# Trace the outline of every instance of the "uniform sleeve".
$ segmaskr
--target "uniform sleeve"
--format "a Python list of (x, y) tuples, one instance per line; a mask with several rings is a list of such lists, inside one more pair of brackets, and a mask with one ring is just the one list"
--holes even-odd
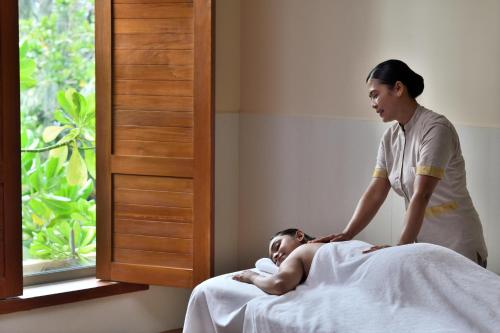
[(452, 130), (448, 127), (440, 124), (435, 124), (424, 136), (419, 151), (419, 157), (417, 162), (416, 171), (416, 175), (426, 175), (442, 179), (447, 165), (454, 150), (454, 139)]
[(372, 177), (375, 178), (388, 178), (388, 174), (386, 162), (386, 158), (384, 145), (384, 141), (383, 138), (380, 142), (378, 150), (376, 164)]

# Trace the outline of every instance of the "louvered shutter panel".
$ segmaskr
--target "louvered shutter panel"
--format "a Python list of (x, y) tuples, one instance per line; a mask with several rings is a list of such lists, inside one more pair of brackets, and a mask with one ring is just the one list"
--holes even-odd
[(97, 130), (97, 276), (103, 279), (139, 283), (190, 287), (209, 277), (212, 273), (213, 233), (213, 111), (212, 1), (207, 0), (181, 1), (157, 0), (115, 0), (96, 2)]
[(21, 236), (20, 151), (19, 69), (18, 40), (18, 12), (17, 1), (9, 0), (1, 0), (0, 5), (0, 298), (15, 296), (22, 294), (22, 249)]

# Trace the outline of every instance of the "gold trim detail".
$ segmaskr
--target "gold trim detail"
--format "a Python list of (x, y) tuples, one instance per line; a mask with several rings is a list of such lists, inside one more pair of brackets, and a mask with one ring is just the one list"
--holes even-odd
[(388, 173), (386, 169), (379, 168), (375, 168), (375, 169), (372, 175), (373, 178), (388, 178)]
[(421, 175), (425, 175), (435, 177), (440, 179), (443, 178), (444, 174), (444, 169), (436, 167), (430, 166), (417, 166), (416, 169), (416, 174)]
[(428, 217), (436, 217), (444, 214), (454, 210), (458, 208), (458, 203), (454, 201), (443, 204), (427, 208), (425, 211), (425, 216)]

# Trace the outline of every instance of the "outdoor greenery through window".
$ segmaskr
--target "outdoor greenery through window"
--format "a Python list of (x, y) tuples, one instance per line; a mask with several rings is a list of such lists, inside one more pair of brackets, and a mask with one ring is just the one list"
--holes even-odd
[(95, 197), (95, 83), (94, 0), (19, 0), (19, 39), (21, 98), (21, 147), (23, 259), (24, 276), (59, 270), (65, 270), (95, 265), (96, 208)]

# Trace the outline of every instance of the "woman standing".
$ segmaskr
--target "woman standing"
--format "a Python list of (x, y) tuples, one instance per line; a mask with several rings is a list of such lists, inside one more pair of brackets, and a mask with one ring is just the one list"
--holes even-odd
[[(384, 134), (380, 143), (376, 165), (371, 182), (360, 200), (350, 221), (342, 233), (317, 239), (313, 242), (343, 241), (352, 239), (368, 225), (386, 198), (391, 187), (405, 200), (406, 210), (403, 229), (398, 245), (416, 242), (424, 242), (442, 245), (458, 252), (485, 267), (487, 254), (481, 223), (466, 187), (466, 173), (458, 136), (454, 127), (445, 117), (427, 109), (417, 103), (415, 98), (421, 94), (424, 88), (423, 78), (412, 70), (401, 60), (388, 60), (377, 65), (369, 74), (366, 81), (372, 106), (384, 122), (396, 121)], [(388, 245), (373, 246), (365, 252), (375, 251)]]

